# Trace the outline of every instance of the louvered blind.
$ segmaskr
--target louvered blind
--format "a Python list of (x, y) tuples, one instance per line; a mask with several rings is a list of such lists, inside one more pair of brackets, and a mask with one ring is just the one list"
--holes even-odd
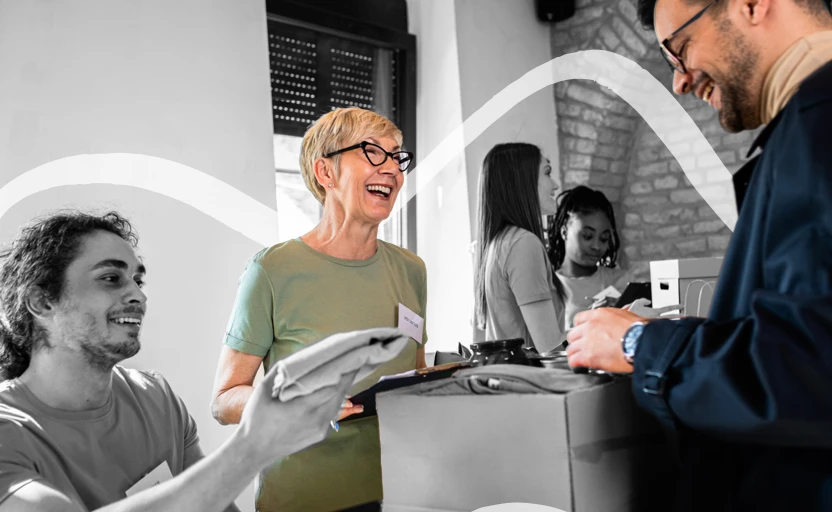
[(302, 136), (310, 124), (322, 114), (339, 107), (357, 106), (374, 110), (398, 122), (396, 109), (395, 66), (396, 50), (389, 50), (358, 42), (269, 20), (269, 45), (274, 133), (278, 134)]
[(280, 133), (297, 135), (296, 130), (292, 131), (290, 128), (309, 124), (316, 116), (318, 101), (317, 69), (318, 61), (316, 40), (313, 32), (308, 32), (289, 34), (274, 33), (270, 30), (269, 37), (272, 103), (275, 133)]

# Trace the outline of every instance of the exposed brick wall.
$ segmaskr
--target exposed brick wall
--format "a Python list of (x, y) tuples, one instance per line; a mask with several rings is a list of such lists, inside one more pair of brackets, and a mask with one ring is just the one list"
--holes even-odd
[[(565, 188), (584, 184), (603, 191), (615, 206), (618, 228), (622, 238), (621, 265), (633, 270), (639, 278), (649, 278), (649, 261), (661, 259), (718, 256), (723, 255), (731, 233), (695, 189), (675, 159), (652, 130), (634, 110), (610, 90), (591, 81), (575, 80), (555, 85), (555, 98), (558, 116), (561, 165)], [(552, 26), (552, 57), (587, 49), (601, 49), (615, 52), (638, 63), (669, 88), (671, 77), (668, 67), (661, 56), (653, 33), (642, 29), (636, 18), (635, 0), (578, 0), (575, 17)], [(728, 134), (719, 126), (715, 110), (700, 100), (690, 95), (678, 98), (727, 168), (733, 173), (743, 162), (755, 133)]]
[[(620, 226), (623, 247), (628, 260), (634, 268), (645, 272), (649, 261), (659, 259), (722, 256), (731, 237), (731, 232), (698, 193), (677, 162), (649, 126), (642, 122), (629, 163), (628, 180), (622, 195), (623, 226)], [(745, 160), (745, 156), (756, 132), (729, 134), (720, 128), (714, 109), (694, 96), (683, 96), (679, 101), (706, 137), (725, 166), (733, 173)], [(733, 201), (729, 193), (725, 199)]]
[(585, 184), (603, 190), (612, 202), (618, 204), (621, 191), (627, 180), (628, 161), (633, 143), (633, 137), (640, 124), (639, 116), (628, 104), (614, 95), (608, 94), (596, 83), (582, 80), (559, 83), (556, 88), (561, 164), (565, 187)]

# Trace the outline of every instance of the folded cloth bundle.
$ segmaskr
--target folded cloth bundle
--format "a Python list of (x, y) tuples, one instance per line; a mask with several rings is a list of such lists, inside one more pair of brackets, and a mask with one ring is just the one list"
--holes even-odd
[(613, 379), (610, 375), (577, 374), (565, 369), (544, 369), (512, 364), (497, 364), (460, 370), (453, 374), (452, 378), (439, 380), (388, 392), (391, 393), (417, 395), (454, 395), (487, 394), (566, 394), (570, 392), (588, 388), (606, 383)]
[(375, 328), (366, 330), (348, 332), (332, 335), (277, 362), (278, 368), (273, 384), (272, 397), (284, 402), (312, 393), (320, 389), (338, 384), (344, 376), (353, 374), (353, 384), (365, 378), (379, 366), (397, 356), (407, 345), (409, 336), (394, 328)]

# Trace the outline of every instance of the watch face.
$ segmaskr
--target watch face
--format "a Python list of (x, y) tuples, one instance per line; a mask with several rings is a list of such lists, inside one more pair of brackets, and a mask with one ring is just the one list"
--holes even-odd
[(630, 328), (625, 335), (624, 342), (624, 349), (625, 355), (632, 357), (634, 354), (636, 345), (639, 338), (644, 328), (643, 324), (638, 323), (630, 327)]

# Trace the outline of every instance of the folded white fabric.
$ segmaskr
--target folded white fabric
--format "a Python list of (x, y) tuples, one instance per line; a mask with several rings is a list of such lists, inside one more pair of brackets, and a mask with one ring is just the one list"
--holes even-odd
[(338, 384), (344, 376), (353, 375), (353, 384), (366, 377), (382, 364), (396, 357), (409, 342), (409, 336), (394, 328), (376, 328), (372, 329), (335, 334), (288, 357), (277, 362), (278, 367), (273, 385), (272, 397), (284, 402), (310, 394), (322, 388)]

